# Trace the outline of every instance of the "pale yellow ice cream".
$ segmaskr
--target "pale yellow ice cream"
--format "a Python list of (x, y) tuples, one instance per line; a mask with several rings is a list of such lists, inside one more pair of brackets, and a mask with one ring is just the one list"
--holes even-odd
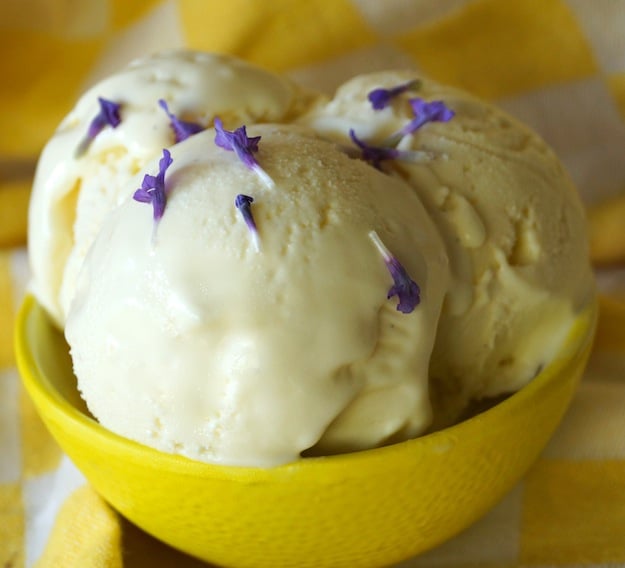
[[(36, 295), (66, 332), (81, 392), (94, 416), (107, 428), (150, 446), (207, 462), (269, 466), (297, 459), (301, 455), (353, 451), (409, 438), (459, 420), (474, 401), (513, 392), (527, 383), (554, 357), (578, 311), (594, 293), (582, 205), (561, 163), (538, 136), (501, 111), (462, 92), (422, 78), (419, 86), (397, 95), (386, 109), (374, 110), (367, 96), (374, 88), (391, 88), (416, 78), (413, 72), (387, 72), (357, 77), (343, 85), (332, 99), (299, 90), (286, 80), (233, 59), (206, 54), (179, 52), (147, 57), (93, 88), (83, 97), (45, 149), (38, 170), (31, 207), (29, 243)], [(397, 140), (400, 152), (419, 151), (382, 161), (379, 170), (366, 162), (349, 132), (368, 145), (382, 145), (414, 118), (409, 99), (442, 100), (456, 115), (446, 122), (431, 122)], [(218, 115), (230, 129), (247, 124), (249, 136), (262, 136), (256, 156), (264, 174), (248, 169), (235, 154), (217, 146), (212, 123)], [(132, 199), (145, 174), (156, 175), (164, 147), (174, 159), (166, 173), (167, 203), (162, 219), (154, 222), (151, 205)], [(397, 297), (386, 298), (393, 281), (386, 254), (392, 254), (421, 288), (421, 301), (409, 314), (397, 311)], [(121, 102), (122, 123), (102, 130), (82, 156), (74, 155), (96, 111), (98, 95)], [(174, 114), (209, 128), (177, 144), (158, 100), (165, 99)], [(252, 233), (234, 202), (237, 194), (249, 195), (258, 233)]]
[(551, 359), (564, 338), (578, 309), (590, 299), (594, 285), (589, 263), (584, 211), (573, 185), (556, 156), (536, 134), (500, 110), (463, 92), (422, 79), (420, 87), (395, 98), (390, 106), (375, 112), (366, 96), (375, 88), (392, 88), (416, 78), (413, 72), (386, 72), (356, 77), (339, 88), (332, 101), (323, 103), (302, 121), (327, 137), (348, 145), (350, 127), (364, 140), (380, 144), (414, 117), (407, 99), (441, 100), (457, 114), (450, 122), (429, 123), (401, 140), (398, 148), (426, 150), (442, 157), (417, 164), (398, 159), (382, 163), (388, 174), (401, 176), (421, 198), (445, 242), (450, 262), (451, 283), (438, 326), (436, 342), (430, 367), (437, 425), (455, 421), (471, 400), (512, 392), (523, 386)]
[[(107, 217), (81, 272), (66, 328), (80, 389), (94, 415), (109, 429), (156, 448), (211, 462), (267, 466), (294, 460), (307, 449), (328, 453), (376, 446), (393, 436), (412, 437), (429, 427), (428, 363), (449, 272), (442, 241), (416, 195), (405, 185), (346, 155), (335, 146), (285, 126), (250, 127), (249, 135), (262, 135), (258, 160), (276, 185), (270, 188), (232, 154), (216, 146), (212, 129), (171, 147), (173, 162), (167, 174), (169, 196), (164, 215), (153, 231), (152, 207), (129, 199)], [(409, 314), (398, 312), (396, 298), (386, 299), (393, 280), (370, 234), (373, 230), (421, 288), (421, 303)], [(253, 213), (259, 234), (259, 252), (233, 200), (241, 191), (254, 197)], [(156, 173), (155, 161), (145, 171)]]
[[(96, 84), (83, 95), (44, 149), (37, 169), (29, 220), (29, 248), (34, 288), (39, 299), (59, 324), (63, 324), (72, 298), (77, 275), (85, 255), (107, 213), (127, 197), (124, 191), (130, 178), (139, 172), (148, 161), (174, 142), (167, 115), (158, 104), (159, 99), (165, 100), (172, 112), (184, 120), (210, 126), (215, 114), (232, 123), (286, 120), (308, 103), (307, 96), (286, 80), (231, 57), (190, 51), (172, 51), (133, 61), (128, 67)], [(77, 156), (76, 151), (87, 132), (90, 122), (99, 111), (98, 96), (121, 104), (121, 123), (115, 128), (107, 127), (93, 140), (84, 154)]]

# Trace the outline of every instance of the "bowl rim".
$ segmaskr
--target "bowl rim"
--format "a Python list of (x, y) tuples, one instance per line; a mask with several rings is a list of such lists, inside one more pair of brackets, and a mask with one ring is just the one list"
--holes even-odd
[(28, 340), (30, 327), (36, 317), (42, 317), (50, 327), (55, 327), (45, 310), (29, 292), (24, 298), (15, 319), (14, 348), (17, 365), (21, 379), (39, 412), (43, 414), (40, 407), (45, 405), (48, 420), (67, 423), (79, 432), (88, 431), (95, 443), (100, 442), (113, 447), (119, 454), (132, 461), (151, 464), (154, 468), (188, 475), (215, 478), (240, 478), (257, 479), (275, 475), (276, 470), (289, 475), (302, 469), (323, 468), (333, 467), (343, 469), (349, 464), (357, 464), (365, 460), (371, 462), (372, 456), (383, 463), (394, 454), (422, 446), (446, 444), (458, 433), (490, 419), (507, 413), (511, 406), (522, 405), (525, 401), (558, 377), (560, 371), (575, 360), (583, 356), (593, 339), (598, 317), (598, 302), (596, 296), (577, 313), (558, 356), (541, 370), (538, 375), (522, 388), (488, 409), (448, 427), (407, 440), (380, 447), (352, 452), (325, 456), (313, 456), (276, 466), (265, 467), (201, 462), (178, 454), (169, 454), (124, 437), (109, 430), (71, 404), (57, 389), (40, 367)]

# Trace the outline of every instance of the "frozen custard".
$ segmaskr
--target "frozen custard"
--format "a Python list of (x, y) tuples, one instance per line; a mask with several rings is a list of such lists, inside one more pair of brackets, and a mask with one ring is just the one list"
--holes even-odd
[(193, 52), (172, 52), (145, 58), (89, 89), (45, 149), (37, 172), (30, 215), (30, 246), (34, 292), (65, 332), (82, 396), (96, 418), (112, 431), (158, 449), (213, 463), (272, 466), (310, 455), (355, 451), (408, 439), (459, 420), (473, 401), (518, 391), (553, 358), (579, 310), (593, 297), (583, 207), (562, 165), (538, 136), (494, 106), (405, 70), (354, 77), (329, 97), (300, 89), (285, 79), (231, 58)]
[[(92, 412), (110, 429), (143, 443), (205, 461), (266, 466), (291, 461), (307, 450), (329, 453), (376, 446), (397, 434), (410, 438), (426, 430), (431, 419), (428, 389), (428, 362), (448, 278), (447, 260), (442, 241), (417, 196), (407, 185), (349, 157), (334, 145), (289, 126), (256, 126), (249, 133), (260, 137), (258, 159), (272, 186), (215, 143), (212, 128), (171, 147), (171, 166), (166, 170), (167, 204), (160, 220), (154, 221), (151, 207), (130, 198), (107, 217), (82, 269), (65, 328), (80, 388)], [(408, 315), (396, 309), (397, 300), (386, 298), (393, 281), (371, 231), (419, 285), (419, 305)], [(251, 206), (259, 247), (234, 202), (243, 190), (254, 200)], [(158, 171), (154, 161), (146, 169)]]
[[(157, 102), (163, 100), (168, 110), (185, 121), (204, 126), (211, 124), (214, 115), (241, 122), (280, 121), (298, 112), (298, 105), (308, 104), (307, 96), (287, 80), (230, 57), (191, 51), (172, 51), (134, 60), (128, 67), (96, 84), (83, 95), (47, 144), (40, 158), (34, 183), (29, 222), (29, 251), (35, 291), (39, 300), (47, 309), (59, 325), (63, 325), (73, 296), (76, 278), (86, 254), (108, 212), (125, 199), (124, 189), (129, 180), (142, 170), (147, 162), (160, 154), (161, 150), (176, 141), (165, 111)], [(113, 125), (107, 125), (89, 139), (90, 125), (100, 110), (99, 99), (118, 103), (118, 121)]]
[[(355, 77), (340, 87), (331, 101), (321, 103), (301, 121), (337, 143), (349, 144), (350, 129), (360, 138), (379, 145), (389, 140), (415, 116), (409, 100), (444, 101), (456, 114), (449, 122), (432, 122), (414, 133), (397, 139), (397, 147), (407, 153), (418, 150), (439, 157), (426, 160), (405, 159), (386, 160), (381, 165), (389, 175), (399, 176), (418, 194), (443, 238), (450, 265), (450, 284), (436, 332), (437, 336), (430, 367), (436, 422), (439, 427), (455, 422), (472, 400), (514, 392), (530, 381), (553, 356), (565, 336), (578, 309), (590, 300), (595, 284), (589, 261), (584, 209), (570, 179), (552, 150), (531, 130), (497, 108), (466, 93), (423, 78), (415, 82), (415, 73), (392, 71)], [(391, 91), (399, 86), (407, 90), (378, 110), (373, 110), (369, 94), (378, 90)]]

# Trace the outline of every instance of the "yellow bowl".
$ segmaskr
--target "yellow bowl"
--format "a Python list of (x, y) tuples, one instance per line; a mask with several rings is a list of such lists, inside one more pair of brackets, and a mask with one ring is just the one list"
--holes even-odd
[(27, 298), (20, 312), (16, 332), (16, 351), (22, 379), (49, 430), (97, 491), (121, 513), (149, 533), (183, 551), (216, 564), (256, 568), (288, 566), (361, 567), (387, 565), (412, 556), (441, 543), (474, 522), (507, 493), (537, 457), (555, 429), (569, 403), (588, 356), (596, 318), (595, 304), (579, 316), (560, 355), (525, 388), (492, 408), (457, 425), (417, 439), (382, 448), (345, 455), (307, 459), (270, 469), (208, 465), (153, 450), (108, 432), (89, 416), (78, 394), (65, 341), (33, 298)]

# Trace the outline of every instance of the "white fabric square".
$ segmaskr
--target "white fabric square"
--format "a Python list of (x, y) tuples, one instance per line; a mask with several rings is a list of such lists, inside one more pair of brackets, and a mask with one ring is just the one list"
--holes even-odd
[(21, 478), (21, 446), (19, 409), (20, 383), (19, 377), (16, 371), (12, 369), (0, 373), (0, 447), (2, 454), (0, 461), (0, 484), (16, 483)]
[(12, 286), (14, 307), (16, 311), (19, 309), (24, 295), (28, 289), (31, 275), (26, 249), (17, 249), (11, 252), (10, 261), (10, 273)]
[(555, 86), (496, 101), (498, 105), (517, 117), (537, 131), (554, 149), (571, 175), (585, 201), (589, 203), (596, 202), (598, 198), (619, 194), (625, 186), (625, 125), (605, 83), (599, 77)]
[(356, 50), (316, 65), (312, 65), (293, 70), (288, 73), (289, 77), (303, 86), (319, 90), (331, 95), (337, 87), (347, 80), (358, 74), (395, 69), (415, 69), (416, 65), (413, 59), (403, 52), (388, 45), (377, 45), (372, 47)]
[(588, 39), (597, 60), (603, 71), (608, 72), (625, 72), (625, 35), (623, 27), (623, 16), (625, 12), (625, 3), (621, 0), (566, 0), (574, 12), (580, 26)]
[(29, 479), (23, 485), (23, 497), (26, 520), (25, 549), (25, 567), (29, 568), (37, 561), (43, 552), (53, 525), (61, 506), (73, 491), (86, 483), (84, 478), (69, 459), (65, 455), (61, 461), (58, 468), (52, 472)]
[(382, 35), (390, 35), (408, 31), (425, 25), (442, 18), (450, 12), (467, 4), (469, 0), (439, 0), (435, 2), (428, 0), (351, 0), (360, 11), (372, 28)]

